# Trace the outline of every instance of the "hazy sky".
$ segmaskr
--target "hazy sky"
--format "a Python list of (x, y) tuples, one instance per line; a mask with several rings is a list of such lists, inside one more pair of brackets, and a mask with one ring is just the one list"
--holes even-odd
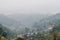
[(60, 12), (60, 0), (0, 0), (0, 13), (7, 14), (20, 13), (53, 13)]

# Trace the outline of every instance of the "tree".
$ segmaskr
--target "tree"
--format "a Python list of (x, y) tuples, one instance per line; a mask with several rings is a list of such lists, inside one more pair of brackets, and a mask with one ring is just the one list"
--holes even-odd
[(2, 35), (3, 31), (3, 27), (0, 23), (0, 35)]
[(19, 37), (15, 40), (24, 40), (24, 39)]
[(59, 31), (60, 31), (60, 24), (56, 24), (53, 28), (52, 31), (54, 39), (52, 40), (57, 40), (57, 36)]

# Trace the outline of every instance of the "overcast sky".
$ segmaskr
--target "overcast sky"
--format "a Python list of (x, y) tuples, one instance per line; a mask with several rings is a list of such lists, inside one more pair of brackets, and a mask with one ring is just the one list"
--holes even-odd
[(26, 13), (24, 14), (29, 13), (27, 14), (32, 13), (53, 13), (60, 12), (60, 0), (0, 0), (0, 13), (7, 14), (20, 13), (24, 13), (22, 14)]

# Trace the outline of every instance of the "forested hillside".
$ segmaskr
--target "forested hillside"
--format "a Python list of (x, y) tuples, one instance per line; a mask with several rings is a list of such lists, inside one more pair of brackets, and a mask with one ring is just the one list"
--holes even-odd
[(40, 20), (41, 21), (35, 22), (35, 23), (33, 27), (34, 28), (36, 28), (40, 30), (45, 30), (49, 28), (47, 27), (60, 23), (60, 13), (57, 14), (52, 16), (50, 16), (45, 18)]

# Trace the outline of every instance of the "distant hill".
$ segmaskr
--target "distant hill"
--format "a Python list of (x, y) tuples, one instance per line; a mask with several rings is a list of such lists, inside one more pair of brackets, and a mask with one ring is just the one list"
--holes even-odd
[(51, 25), (54, 25), (60, 23), (60, 13), (55, 14), (57, 15), (53, 15), (40, 20), (41, 21), (35, 22), (35, 25), (34, 23), (33, 28), (40, 29), (40, 30), (44, 30), (49, 29), (47, 28)]
[(25, 31), (25, 27), (27, 27), (31, 29), (38, 29), (43, 30), (48, 29), (49, 24), (50, 25), (54, 25), (56, 22), (57, 24), (60, 18), (58, 17), (60, 17), (60, 13), (59, 13), (55, 15), (47, 15), (35, 14), (17, 14), (5, 16), (6, 15), (0, 15), (0, 23), (9, 28), (17, 32), (20, 32)]
[(26, 27), (30, 27), (33, 26), (34, 23), (42, 19), (47, 17), (47, 16), (51, 16), (49, 15), (45, 16), (47, 15), (39, 14), (12, 14), (14, 15), (9, 15), (9, 17), (14, 19), (20, 22), (21, 22), (22, 25)]
[(15, 29), (13, 28), (20, 26), (20, 22), (18, 22), (15, 20), (4, 15), (0, 14), (0, 24), (1, 24), (11, 29)]

